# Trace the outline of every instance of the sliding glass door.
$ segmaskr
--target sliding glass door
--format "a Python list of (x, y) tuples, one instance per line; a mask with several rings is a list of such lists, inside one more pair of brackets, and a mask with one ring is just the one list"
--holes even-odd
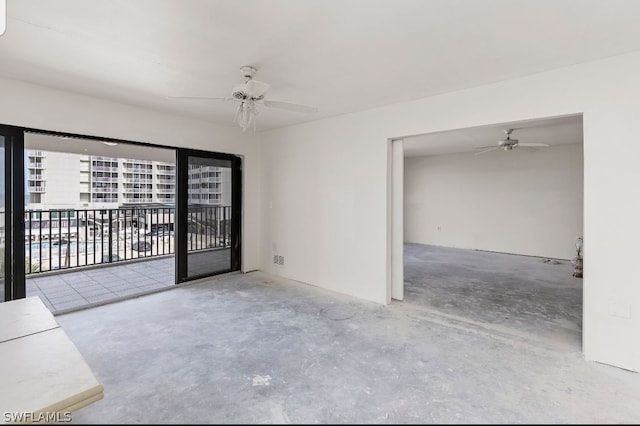
[(177, 158), (177, 201), (176, 205), (177, 219), (176, 259), (177, 269), (177, 281), (182, 282), (228, 272), (240, 270), (240, 181), (241, 177), (240, 158), (232, 155), (220, 154), (192, 150), (178, 149)]
[[(241, 269), (241, 160), (239, 156), (179, 148), (175, 152), (176, 165), (171, 164), (172, 158), (162, 160), (154, 169), (152, 164), (123, 165), (123, 173), (130, 173), (133, 184), (122, 188), (123, 196), (137, 193), (143, 190), (147, 193), (157, 190), (156, 198), (163, 194), (163, 215), (160, 219), (158, 214), (138, 216), (136, 221), (127, 221), (126, 210), (121, 223), (120, 206), (103, 205), (104, 193), (115, 194), (116, 185), (97, 182), (95, 186), (82, 186), (84, 181), (78, 183), (79, 203), (102, 202), (89, 222), (87, 216), (57, 215), (57, 221), (48, 221), (48, 236), (54, 236), (56, 229), (65, 230), (66, 240), (60, 232), (56, 241), (43, 237), (40, 221), (36, 241), (32, 243), (35, 231), (34, 222), (42, 220), (41, 212), (30, 212), (25, 216), (25, 194), (31, 194), (32, 180), (42, 180), (43, 174), (28, 164), (29, 179), (25, 179), (25, 130), (32, 134), (81, 139), (86, 143), (94, 141), (105, 143), (95, 145), (104, 150), (124, 144), (139, 145), (139, 149), (147, 149), (150, 145), (126, 141), (118, 142), (101, 138), (55, 133), (0, 124), (0, 258), (0, 302), (26, 297), (25, 266), (30, 274), (35, 272), (32, 261), (36, 250), (39, 256), (37, 273), (43, 272), (40, 255), (44, 248), (55, 247), (58, 252), (58, 267), (47, 270), (85, 266), (79, 260), (83, 255), (80, 243), (84, 234), (85, 242), (91, 239), (91, 247), (98, 243), (101, 263), (115, 263), (129, 258), (120, 256), (121, 238), (125, 248), (136, 251), (135, 258), (171, 254), (171, 247), (175, 248), (175, 282), (179, 283)], [(113, 180), (114, 155), (99, 152), (99, 157), (78, 160), (78, 173), (104, 180), (105, 161), (109, 161), (109, 179)], [(157, 174), (156, 178), (136, 176), (140, 167)], [(173, 203), (165, 195), (175, 193), (175, 215), (164, 213), (173, 209)], [(25, 222), (29, 222), (28, 234), (25, 234)], [(80, 233), (80, 227), (87, 231), (90, 226), (91, 232)], [(41, 192), (46, 186), (41, 185), (36, 188)], [(133, 242), (133, 227), (137, 238)], [(57, 145), (49, 150), (57, 152)], [(95, 198), (82, 198), (84, 194)], [(175, 166), (175, 181), (172, 174)], [(75, 206), (71, 212), (77, 214)], [(145, 195), (144, 202), (151, 196)]]

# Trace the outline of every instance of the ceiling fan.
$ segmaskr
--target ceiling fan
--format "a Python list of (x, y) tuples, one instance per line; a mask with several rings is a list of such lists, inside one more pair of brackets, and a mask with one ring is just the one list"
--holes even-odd
[(262, 105), (268, 108), (274, 108), (309, 114), (317, 112), (317, 108), (310, 106), (268, 99), (264, 98), (269, 89), (270, 85), (264, 82), (252, 79), (257, 71), (254, 67), (248, 66), (241, 66), (240, 71), (245, 79), (245, 83), (233, 87), (230, 97), (196, 96), (169, 96), (166, 98), (177, 99), (213, 100), (232, 101), (237, 102), (238, 106), (236, 110), (235, 120), (244, 131), (248, 128), (255, 130), (257, 110), (257, 105)]
[(511, 139), (511, 133), (516, 129), (505, 129), (504, 132), (507, 138), (499, 140), (497, 145), (493, 145), (476, 147), (476, 149), (483, 149), (483, 151), (478, 152), (474, 155), (480, 155), (495, 150), (502, 149), (506, 151), (510, 151), (516, 148), (523, 147), (531, 148), (542, 147), (549, 147), (549, 145), (544, 143), (522, 143), (517, 139)]

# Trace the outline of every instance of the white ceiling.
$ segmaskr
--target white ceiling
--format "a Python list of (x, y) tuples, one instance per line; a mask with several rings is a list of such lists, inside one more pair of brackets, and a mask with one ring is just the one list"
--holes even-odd
[(497, 145), (500, 140), (506, 137), (504, 130), (512, 128), (511, 139), (517, 139), (522, 143), (545, 143), (551, 146), (566, 144), (583, 143), (583, 125), (582, 114), (562, 117), (539, 119), (460, 129), (451, 131), (432, 133), (404, 138), (404, 156), (409, 157), (483, 151), (477, 147)]
[(316, 106), (320, 111), (313, 115), (263, 108), (258, 118), (258, 131), (429, 96), (624, 53), (640, 49), (640, 0), (627, 0), (205, 0), (7, 0), (7, 31), (0, 39), (1, 76), (179, 114), (193, 116), (232, 126), (235, 106), (232, 102), (171, 100), (164, 97), (176, 95), (228, 96), (233, 85), (244, 82), (238, 68), (248, 64), (259, 68), (255, 78), (271, 85), (267, 98)]

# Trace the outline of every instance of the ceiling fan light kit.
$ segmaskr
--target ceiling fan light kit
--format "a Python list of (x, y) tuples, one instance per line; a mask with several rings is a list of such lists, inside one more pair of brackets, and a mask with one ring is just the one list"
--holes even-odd
[(253, 66), (242, 66), (240, 69), (241, 74), (245, 79), (245, 83), (234, 86), (231, 92), (231, 97), (189, 96), (171, 96), (167, 98), (181, 99), (217, 100), (230, 101), (239, 101), (234, 120), (242, 129), (243, 132), (250, 128), (255, 131), (256, 129), (256, 117), (259, 113), (258, 104), (264, 105), (266, 107), (311, 114), (317, 112), (317, 108), (309, 106), (265, 99), (265, 95), (271, 86), (264, 82), (252, 79), (257, 71)]
[(235, 117), (234, 121), (241, 127), (243, 132), (248, 128), (252, 128), (255, 132), (256, 126), (256, 117), (258, 113), (255, 102), (250, 99), (248, 100), (243, 100), (238, 106)]

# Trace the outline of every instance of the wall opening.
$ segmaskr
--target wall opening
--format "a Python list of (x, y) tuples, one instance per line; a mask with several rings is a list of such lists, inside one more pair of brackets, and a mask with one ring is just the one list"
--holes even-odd
[[(581, 348), (583, 309), (582, 278), (573, 277), (576, 239), (583, 237), (583, 139), (581, 114), (463, 129), (404, 138), (403, 241), (404, 301), (413, 307), (464, 322), (470, 326), (489, 325), (492, 330), (520, 338), (524, 336), (541, 343), (558, 344), (571, 349)], [(518, 140), (517, 146), (505, 147), (505, 141)]]

